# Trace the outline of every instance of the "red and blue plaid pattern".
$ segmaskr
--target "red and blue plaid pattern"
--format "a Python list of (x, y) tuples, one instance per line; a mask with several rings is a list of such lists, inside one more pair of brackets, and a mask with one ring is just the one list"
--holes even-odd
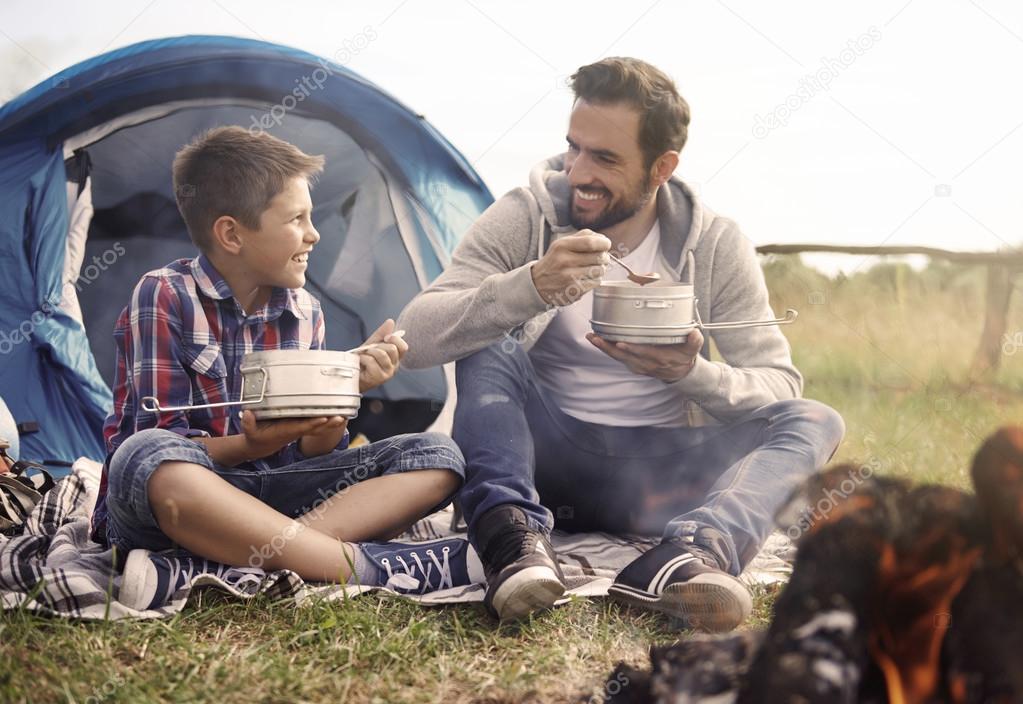
[[(114, 330), (117, 358), (112, 412), (106, 419), (103, 432), (109, 458), (122, 442), (137, 431), (158, 427), (188, 436), (223, 436), (241, 433), (239, 406), (160, 413), (145, 412), (139, 405), (142, 398), (154, 395), (163, 407), (217, 403), (240, 399), (242, 379), (239, 369), (243, 356), (251, 351), (323, 349), (325, 336), (324, 320), (318, 301), (304, 289), (275, 289), (265, 307), (246, 316), (227, 283), (204, 254), (191, 260), (182, 259), (146, 274), (137, 285), (128, 306), (121, 312)], [(285, 466), (303, 458), (295, 442), (273, 455), (240, 467), (262, 469)], [(105, 539), (107, 474), (105, 466), (93, 524), (93, 537)]]

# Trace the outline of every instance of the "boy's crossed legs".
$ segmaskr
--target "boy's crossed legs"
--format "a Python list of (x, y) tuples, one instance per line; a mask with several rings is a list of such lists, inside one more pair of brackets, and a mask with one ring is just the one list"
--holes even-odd
[(373, 546), (359, 546), (355, 543), (389, 539), (401, 533), (419, 518), (445, 505), (465, 474), (463, 457), (449, 437), (433, 433), (398, 436), (364, 446), (333, 452), (276, 469), (253, 471), (225, 467), (212, 461), (203, 445), (166, 430), (143, 430), (125, 441), (111, 459), (109, 470), (109, 540), (125, 554), (135, 548), (158, 550), (179, 546), (208, 560), (229, 565), (292, 570), (305, 579), (345, 583), (351, 579), (355, 567), (357, 580), (388, 565), (384, 580), (391, 576), (387, 560), (366, 559)]

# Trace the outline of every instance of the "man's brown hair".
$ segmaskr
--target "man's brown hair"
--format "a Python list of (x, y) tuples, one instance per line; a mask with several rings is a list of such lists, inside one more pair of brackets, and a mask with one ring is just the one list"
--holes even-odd
[(679, 93), (672, 79), (659, 69), (641, 60), (628, 57), (610, 57), (580, 68), (571, 77), (571, 84), (575, 97), (594, 104), (611, 104), (624, 102), (640, 112), (639, 144), (646, 160), (648, 169), (660, 155), (669, 150), (680, 151), (686, 142), (690, 115), (689, 105)]
[(240, 126), (215, 127), (199, 135), (176, 154), (173, 165), (173, 182), (176, 201), (192, 240), (201, 251), (209, 251), (213, 222), (225, 215), (233, 217), (246, 227), (255, 230), (260, 229), (260, 217), (275, 196), (283, 190), (287, 180), (305, 176), (311, 183), (323, 170), (324, 156), (310, 156), (291, 144), (264, 132), (253, 133)]

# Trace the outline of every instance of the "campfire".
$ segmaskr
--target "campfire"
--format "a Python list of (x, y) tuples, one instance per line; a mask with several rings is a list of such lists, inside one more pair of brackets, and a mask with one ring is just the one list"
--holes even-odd
[[(612, 702), (806, 703), (889, 702), (893, 704), (1023, 702), (1023, 427), (1005, 427), (986, 440), (973, 460), (972, 474), (976, 495), (941, 486), (914, 486), (900, 479), (866, 476), (853, 465), (836, 465), (811, 480), (780, 515), (781, 528), (800, 534), (798, 555), (791, 580), (776, 602), (773, 621), (765, 633), (744, 632), (722, 637), (696, 636), (678, 645), (651, 648), (649, 673), (620, 664), (607, 682), (616, 682)], [(828, 508), (807, 514), (807, 507)]]

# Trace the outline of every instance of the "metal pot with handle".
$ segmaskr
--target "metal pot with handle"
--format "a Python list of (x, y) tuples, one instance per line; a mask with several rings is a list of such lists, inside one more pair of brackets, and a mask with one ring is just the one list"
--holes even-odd
[(799, 316), (796, 310), (788, 309), (784, 317), (772, 319), (705, 323), (700, 318), (693, 285), (695, 262), (691, 250), (687, 255), (686, 282), (660, 282), (642, 285), (626, 280), (605, 281), (594, 290), (591, 326), (595, 333), (608, 340), (646, 344), (677, 344), (685, 342), (690, 331), (697, 328), (704, 330), (732, 329), (787, 324), (792, 323)]
[(299, 418), (341, 415), (347, 418), (356, 418), (361, 402), (359, 355), (351, 352), (319, 350), (271, 350), (246, 354), (239, 369), (243, 377), (241, 397), (238, 401), (170, 407), (163, 406), (152, 396), (141, 398), (141, 410), (158, 413), (244, 405), (253, 411), (257, 419)]

